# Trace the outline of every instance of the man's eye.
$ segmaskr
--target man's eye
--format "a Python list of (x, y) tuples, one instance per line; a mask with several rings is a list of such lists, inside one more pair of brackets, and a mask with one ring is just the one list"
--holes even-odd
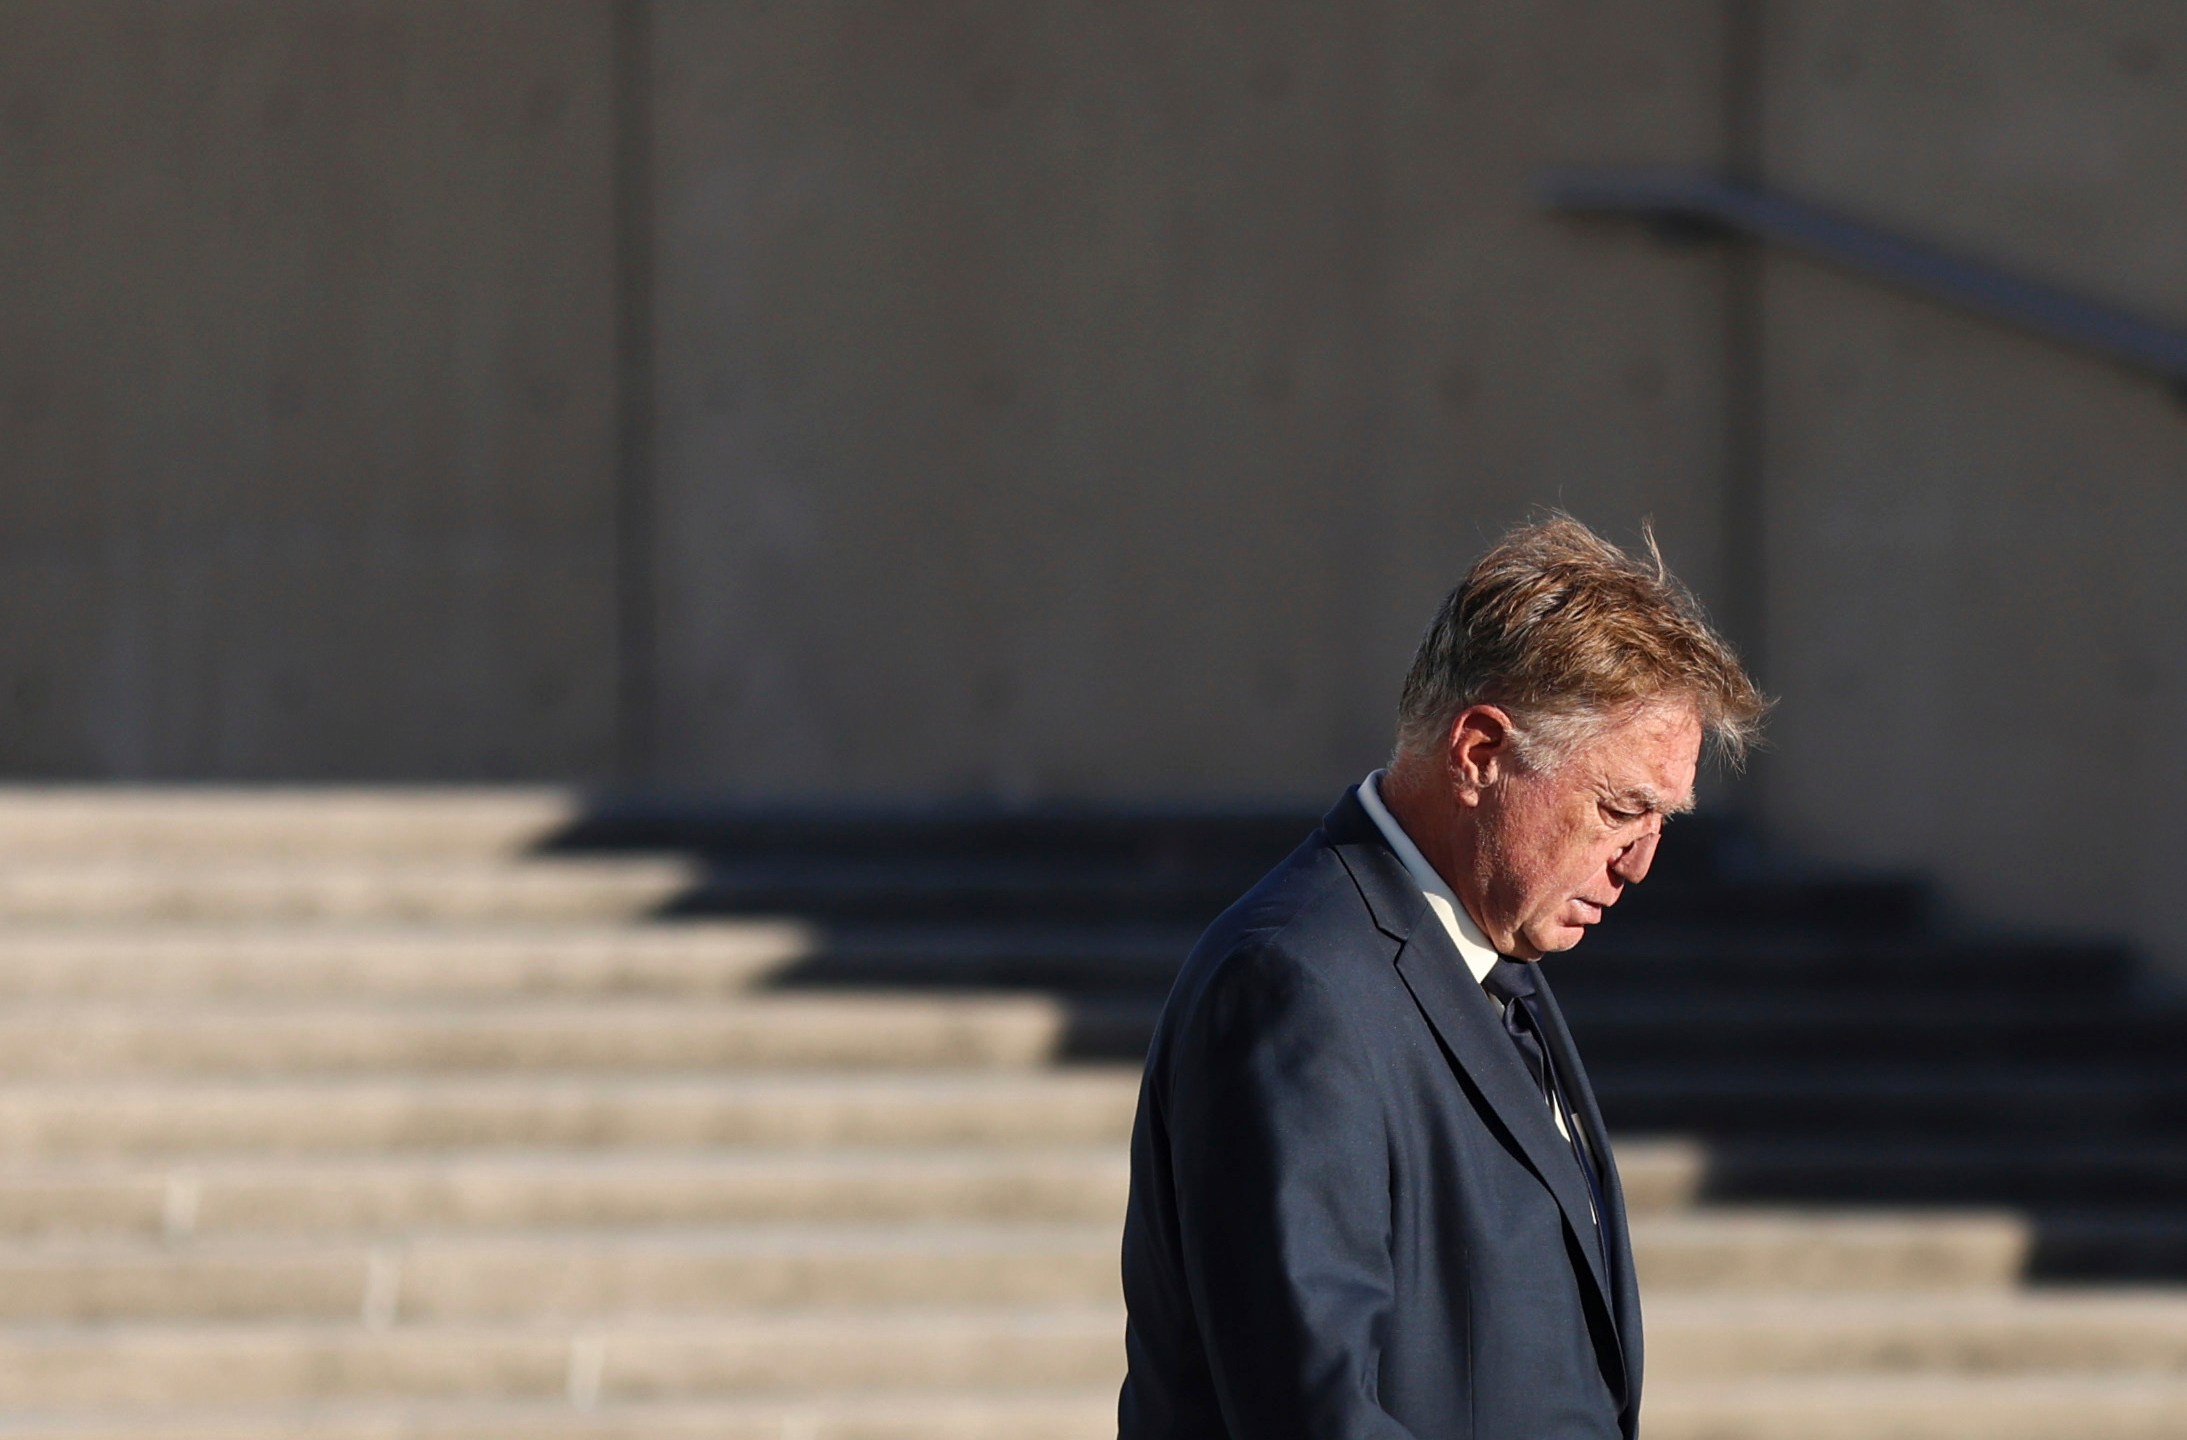
[(1633, 810), (1626, 810), (1611, 806), (1604, 806), (1603, 810), (1606, 816), (1615, 824), (1628, 824), (1641, 818), (1641, 812)]

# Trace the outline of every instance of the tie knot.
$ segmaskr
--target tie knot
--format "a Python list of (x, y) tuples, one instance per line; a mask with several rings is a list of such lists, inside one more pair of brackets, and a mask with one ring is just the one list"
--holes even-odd
[(1515, 1000), (1532, 1001), (1537, 989), (1537, 981), (1533, 965), (1506, 957), (1500, 957), (1481, 980), (1483, 989), (1507, 1006)]

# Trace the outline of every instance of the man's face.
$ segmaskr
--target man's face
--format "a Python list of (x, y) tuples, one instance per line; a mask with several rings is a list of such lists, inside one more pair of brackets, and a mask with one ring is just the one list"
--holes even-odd
[(1481, 792), (1475, 888), (1482, 901), (1482, 929), (1499, 952), (1526, 960), (1573, 947), (1628, 885), (1647, 875), (1666, 816), (1690, 808), (1703, 731), (1691, 709), (1679, 704), (1644, 709), (1579, 744), (1556, 768), (1540, 772), (1512, 766)]

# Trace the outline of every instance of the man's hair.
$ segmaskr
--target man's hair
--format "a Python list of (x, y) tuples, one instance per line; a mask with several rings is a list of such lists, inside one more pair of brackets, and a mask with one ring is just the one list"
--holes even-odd
[(1562, 511), (1553, 511), (1502, 536), (1445, 598), (1419, 646), (1404, 685), (1398, 716), (1398, 755), (1438, 755), (1458, 714), (1474, 704), (1493, 704), (1511, 715), (1519, 758), (1532, 768), (1554, 768), (1578, 742), (1653, 702), (1690, 704), (1710, 742), (1734, 767), (1742, 765), (1768, 705), (1690, 591), (1669, 573), (1650, 528), (1643, 526), (1644, 556), (1627, 553)]

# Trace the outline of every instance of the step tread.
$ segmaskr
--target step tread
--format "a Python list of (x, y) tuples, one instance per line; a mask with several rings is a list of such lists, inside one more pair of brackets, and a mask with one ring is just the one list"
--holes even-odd
[(566, 926), (475, 918), (461, 925), (327, 920), (306, 923), (12, 924), (0, 929), (0, 999), (297, 996), (478, 996), (723, 995), (781, 983), (926, 987), (1132, 991), (1156, 999), (1194, 942), (1192, 933), (1133, 925), (900, 926), (854, 931), (783, 918), (698, 919), (616, 925), (582, 918)]
[(661, 1073), (392, 1075), (199, 1079), (0, 1082), (0, 1155), (18, 1158), (70, 1155), (354, 1152), (364, 1147), (414, 1153), (493, 1147), (585, 1147), (604, 1151), (667, 1145), (884, 1143), (1053, 1143), (1060, 1140), (1124, 1142), (1136, 1108), (1139, 1068), (1091, 1064), (1056, 1069)]
[(632, 1149), (619, 1152), (477, 1152), (426, 1158), (185, 1157), (160, 1166), (138, 1160), (0, 1166), (0, 1235), (56, 1234), (385, 1233), (427, 1225), (475, 1227), (545, 1224), (708, 1224), (808, 1217), (819, 1219), (1113, 1220), (1121, 1216), (1129, 1162), (1119, 1146), (1019, 1146)]
[[(62, 1414), (0, 1418), (0, 1436), (20, 1440), (506, 1440), (514, 1434), (546, 1440), (777, 1440), (925, 1440), (947, 1436), (973, 1440), (1073, 1440), (1115, 1435), (1115, 1389), (1101, 1388), (990, 1390), (939, 1394), (885, 1390), (800, 1392), (711, 1402), (605, 1403), (589, 1409), (568, 1402), (425, 1402)], [(1881, 1437), (2000, 1435), (2016, 1440), (2066, 1433), (2098, 1440), (2158, 1440), (2187, 1423), (2187, 1378), (2131, 1375), (2020, 1377), (1824, 1377), (1697, 1381), (1651, 1386), (1644, 1404), (1650, 1436)]]
[[(393, 1239), (267, 1235), (164, 1238), (150, 1241), (129, 1237), (0, 1238), (0, 1259), (71, 1254), (170, 1257), (192, 1254), (294, 1253), (304, 1250), (384, 1249), (390, 1242), (418, 1247), (751, 1248), (876, 1246), (895, 1249), (933, 1244), (949, 1248), (988, 1245), (1012, 1249), (1051, 1244), (1115, 1243), (1115, 1226), (1104, 1222), (1034, 1220), (1014, 1223), (941, 1219), (912, 1221), (842, 1222), (761, 1221), (702, 1225), (559, 1225), (492, 1229), (415, 1227)], [(2026, 1218), (2012, 1213), (1974, 1211), (1875, 1213), (1831, 1209), (1773, 1212), (1728, 1208), (1634, 1218), (1635, 1241), (1657, 1246), (1840, 1241), (1883, 1245), (1957, 1240), (1984, 1241), (2021, 1234)]]
[(149, 1010), (114, 1000), (0, 1006), (0, 1076), (27, 1077), (144, 1073), (258, 1074), (482, 1069), (662, 1071), (750, 1068), (1044, 1067), (1097, 1037), (1112, 1051), (1152, 1029), (1155, 1011), (1150, 1001), (1109, 999), (1068, 1002), (1028, 994), (958, 997), (870, 994), (825, 997), (763, 994), (716, 998), (702, 1004), (649, 998), (395, 1001), (338, 1004), (273, 999), (190, 1002)]
[(1116, 1418), (1115, 1386), (1094, 1389), (994, 1391), (936, 1395), (914, 1391), (813, 1392), (698, 1403), (638, 1403), (583, 1406), (568, 1402), (465, 1403), (457, 1402), (207, 1410), (151, 1415), (121, 1413), (0, 1418), (0, 1436), (12, 1440), (512, 1440), (772, 1440), (1023, 1440), (1036, 1434), (1045, 1440), (1114, 1439)]

